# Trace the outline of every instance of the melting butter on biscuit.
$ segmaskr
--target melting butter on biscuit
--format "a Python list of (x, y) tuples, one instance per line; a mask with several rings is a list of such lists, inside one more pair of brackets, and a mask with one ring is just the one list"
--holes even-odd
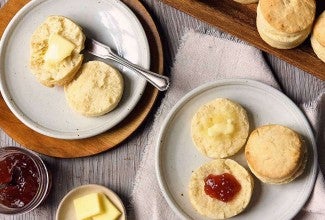
[(208, 128), (208, 135), (211, 137), (221, 135), (221, 134), (228, 135), (234, 132), (234, 127), (233, 120), (229, 119), (228, 118), (226, 122), (218, 123), (217, 123), (212, 126)]
[(47, 63), (53, 64), (61, 62), (61, 61), (72, 54), (72, 52), (76, 47), (74, 44), (65, 38), (58, 34), (51, 34), (48, 41), (48, 49), (44, 57), (44, 61)]
[(233, 155), (240, 150), (245, 143), (248, 135), (249, 127), (248, 117), (244, 108), (237, 103), (225, 98), (218, 98), (201, 106), (193, 116), (191, 124), (191, 135), (194, 143), (197, 148), (202, 154), (212, 158), (224, 158)]

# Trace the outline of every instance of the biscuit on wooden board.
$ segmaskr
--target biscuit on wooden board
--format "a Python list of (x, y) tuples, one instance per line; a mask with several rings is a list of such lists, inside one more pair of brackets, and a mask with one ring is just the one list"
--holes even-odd
[(319, 58), (324, 62), (325, 62), (325, 10), (318, 18), (314, 26), (311, 38), (311, 44), (314, 51)]
[(257, 29), (259, 33), (263, 40), (271, 46), (280, 49), (288, 49), (293, 48), (299, 45), (307, 38), (311, 31), (316, 11), (316, 4), (315, 0), (260, 0), (258, 4), (257, 11), (257, 16), (256, 21)]
[(242, 4), (247, 4), (256, 3), (260, 0), (233, 0), (235, 1)]

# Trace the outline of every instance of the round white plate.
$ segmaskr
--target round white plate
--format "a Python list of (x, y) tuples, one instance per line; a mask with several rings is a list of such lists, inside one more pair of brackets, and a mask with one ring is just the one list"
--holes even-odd
[[(145, 89), (146, 81), (142, 78), (127, 69), (114, 64), (122, 73), (125, 84), (124, 94), (117, 108), (104, 116), (88, 118), (75, 113), (67, 104), (62, 87), (48, 88), (39, 83), (29, 69), (30, 40), (33, 32), (49, 15), (63, 15), (73, 20), (83, 28), (85, 34), (110, 46), (122, 56), (134, 63), (148, 69), (150, 65), (150, 53), (147, 39), (144, 31), (140, 23), (130, 9), (118, 0), (34, 0), (27, 4), (12, 20), (5, 31), (1, 40), (0, 49), (0, 85), (2, 96), (11, 110), (25, 125), (42, 134), (53, 137), (65, 139), (77, 139), (89, 137), (103, 132), (113, 127), (126, 117), (136, 105)], [(86, 56), (85, 61), (99, 59), (95, 57)]]
[[(272, 123), (284, 125), (289, 127), (301, 134), (307, 144), (309, 157), (307, 166), (303, 175), (299, 177), (291, 183), (282, 185), (271, 185), (263, 184), (255, 178), (255, 184), (254, 191), (251, 202), (245, 211), (233, 219), (268, 220), (266, 219), (275, 220), (290, 219), (294, 217), (303, 206), (307, 200), (313, 188), (315, 180), (317, 168), (317, 157), (315, 141), (312, 131), (305, 117), (295, 104), (287, 97), (276, 89), (261, 83), (255, 81), (240, 79), (232, 79), (230, 80), (223, 80), (201, 86), (195, 89), (181, 99), (171, 111), (164, 124), (158, 139), (156, 153), (156, 168), (159, 184), (165, 198), (174, 211), (181, 217), (195, 219), (207, 219), (196, 212), (190, 203), (188, 192), (188, 186), (191, 174), (195, 170), (210, 159), (200, 154), (191, 139), (190, 124), (193, 116), (199, 107), (208, 102), (219, 97), (228, 98), (242, 105), (247, 111), (250, 121), (251, 130), (259, 126)], [(231, 158), (248, 168), (244, 156), (243, 149), (239, 153)]]
[(118, 195), (111, 190), (103, 186), (94, 184), (90, 184), (88, 185), (83, 185), (72, 190), (62, 199), (58, 207), (56, 214), (56, 220), (62, 220), (77, 219), (76, 216), (74, 207), (73, 200), (91, 193), (101, 193), (105, 194), (110, 201), (117, 207), (122, 214), (121, 215), (117, 220), (125, 220), (126, 218), (126, 213), (125, 208), (121, 200)]

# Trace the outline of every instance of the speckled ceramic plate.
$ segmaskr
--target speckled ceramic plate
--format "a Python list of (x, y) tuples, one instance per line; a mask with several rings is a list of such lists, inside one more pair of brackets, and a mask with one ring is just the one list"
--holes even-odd
[(121, 200), (116, 193), (115, 193), (111, 190), (105, 187), (100, 185), (91, 184), (89, 185), (84, 185), (76, 188), (72, 190), (63, 198), (58, 207), (56, 214), (56, 220), (70, 220), (77, 219), (76, 216), (74, 207), (73, 200), (88, 194), (95, 193), (102, 193), (106, 195), (109, 199), (119, 210), (122, 214), (117, 220), (126, 220), (126, 213), (125, 208)]
[[(112, 47), (122, 56), (134, 63), (148, 69), (150, 64), (150, 53), (147, 39), (144, 31), (140, 23), (130, 9), (118, 0), (41, 0), (33, 0), (17, 13), (8, 26), (3, 35), (0, 46), (0, 86), (2, 95), (10, 109), (25, 125), (38, 132), (47, 136), (65, 139), (77, 139), (90, 137), (103, 132), (113, 127), (126, 117), (136, 105), (145, 89), (146, 81), (127, 69), (114, 64), (113, 65), (120, 69), (124, 78), (125, 86), (123, 97), (117, 108), (104, 116), (88, 118), (75, 113), (67, 104), (62, 87), (48, 88), (38, 83), (28, 67), (30, 50), (29, 48), (31, 35), (37, 27), (48, 15), (63, 15), (75, 21), (84, 29), (85, 34)], [(98, 59), (87, 55), (84, 61)]]
[[(255, 178), (255, 186), (251, 202), (245, 211), (232, 219), (267, 220), (283, 220), (293, 218), (303, 206), (309, 197), (314, 185), (317, 171), (317, 153), (314, 136), (307, 120), (303, 114), (295, 104), (281, 92), (267, 85), (254, 81), (242, 79), (231, 79), (229, 80), (223, 80), (207, 84), (197, 88), (192, 91), (180, 100), (171, 111), (162, 127), (157, 143), (156, 156), (156, 169), (160, 187), (166, 200), (174, 211), (183, 218), (200, 220), (207, 219), (196, 212), (190, 203), (188, 192), (188, 185), (192, 171), (195, 170), (205, 163), (211, 160), (198, 152), (191, 138), (190, 124), (193, 116), (199, 107), (208, 102), (219, 97), (228, 98), (240, 104), (247, 110), (250, 122), (250, 131), (259, 126), (272, 123), (284, 125), (289, 127), (301, 134), (304, 139), (308, 149), (308, 161), (307, 166), (303, 174), (291, 183), (282, 185), (271, 185), (263, 184)], [(231, 158), (235, 160), (248, 169), (247, 163), (244, 158), (244, 152), (242, 149), (239, 153)]]

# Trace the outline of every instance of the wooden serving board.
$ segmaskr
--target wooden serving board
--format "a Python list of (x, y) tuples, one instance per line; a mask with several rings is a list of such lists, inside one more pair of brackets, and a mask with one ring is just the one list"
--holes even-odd
[[(264, 51), (272, 54), (301, 69), (325, 81), (325, 63), (318, 59), (311, 47), (309, 39), (297, 48), (288, 50), (282, 50), (273, 48), (264, 42), (260, 37), (257, 31), (256, 24), (256, 10), (257, 4), (244, 5), (233, 1), (234, 0), (161, 0), (161, 1), (174, 7), (186, 13), (221, 29), (222, 30), (248, 42)], [(317, 4), (317, 15), (325, 9), (325, 0), (316, 0)]]
[[(48, 137), (40, 134), (32, 130), (19, 121), (11, 112), (0, 95), (0, 127), (10, 136), (16, 141), (27, 148), (42, 154), (55, 157), (66, 158), (71, 158), (89, 156), (102, 152), (118, 145), (132, 134), (143, 122), (153, 106), (159, 91), (150, 85), (148, 85), (145, 90), (144, 94), (135, 108), (123, 121), (112, 129), (102, 134), (90, 138), (78, 140), (65, 140)], [(162, 74), (163, 70), (163, 52), (160, 37), (154, 22), (145, 7), (137, 0), (121, 0), (125, 3), (133, 10), (142, 24), (148, 38), (151, 56), (151, 70), (158, 73)], [(4, 7), (0, 9), (0, 36), (2, 36), (4, 30), (11, 19), (29, 0), (10, 0)]]

